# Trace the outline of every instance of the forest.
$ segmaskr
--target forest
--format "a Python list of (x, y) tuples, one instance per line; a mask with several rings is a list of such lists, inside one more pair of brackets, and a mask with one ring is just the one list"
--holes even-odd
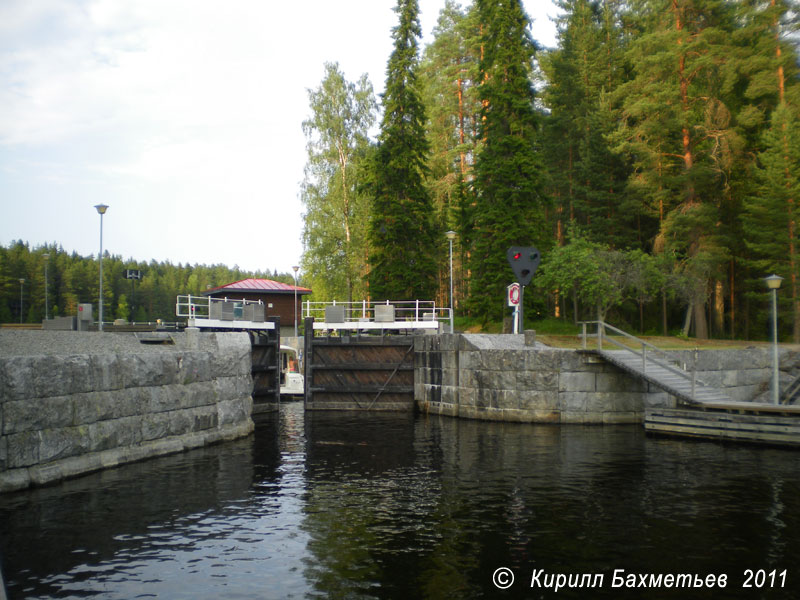
[[(398, 0), (393, 52), (388, 62), (385, 91), (378, 103), (368, 78), (347, 82), (337, 63), (329, 63), (321, 86), (308, 92), (311, 117), (304, 123), (308, 154), (302, 197), (305, 207), (303, 271), (317, 299), (361, 300), (432, 298), (449, 306), (449, 243), (445, 232), (454, 231), (454, 304), (457, 315), (482, 324), (500, 321), (506, 315), (505, 288), (514, 279), (504, 253), (512, 245), (537, 246), (543, 260), (525, 296), (527, 319), (558, 318), (568, 323), (600, 317), (630, 330), (725, 338), (766, 338), (771, 299), (763, 278), (774, 273), (784, 278), (779, 293), (781, 338), (800, 343), (797, 221), (800, 186), (800, 83), (798, 79), (798, 4), (787, 0), (561, 0), (557, 48), (541, 48), (531, 36), (529, 18), (519, 0), (476, 0), (466, 8), (449, 0), (439, 16), (432, 43), (421, 49), (417, 1)], [(380, 130), (375, 141), (368, 134), (377, 122)]]
[[(14, 241), (7, 247), (0, 246), (0, 323), (40, 323), (46, 313), (50, 317), (76, 315), (78, 303), (91, 303), (97, 308), (99, 299), (99, 263), (95, 256), (83, 257), (74, 252), (69, 253), (55, 243), (32, 247), (24, 241)], [(267, 278), (290, 284), (295, 282), (292, 274), (269, 272), (247, 272), (221, 265), (174, 265), (168, 262), (141, 262), (104, 252), (103, 263), (104, 322), (119, 319), (141, 323), (153, 323), (159, 319), (165, 322), (174, 322), (176, 298), (180, 294), (198, 295), (209, 287), (214, 287), (249, 277)], [(126, 270), (141, 270), (142, 280), (125, 279)]]
[[(784, 278), (778, 294), (781, 339), (800, 344), (800, 290), (797, 235), (800, 158), (799, 5), (793, 0), (560, 0), (556, 48), (543, 48), (530, 36), (530, 20), (519, 0), (477, 0), (465, 6), (449, 0), (440, 14), (431, 43), (421, 48), (418, 0), (397, 0), (392, 54), (388, 59), (384, 92), (378, 98), (367, 76), (348, 82), (337, 62), (328, 63), (318, 88), (308, 90), (308, 117), (302, 126), (308, 153), (300, 195), (304, 208), (302, 285), (314, 289), (313, 300), (362, 301), (429, 299), (450, 306), (450, 244), (445, 232), (453, 232), (454, 305), (458, 318), (484, 326), (508, 316), (504, 290), (514, 277), (504, 254), (511, 245), (538, 247), (543, 260), (524, 296), (526, 320), (557, 319), (567, 324), (601, 317), (622, 328), (647, 333), (762, 340), (769, 335), (770, 298), (763, 278), (774, 273)], [(50, 314), (73, 314), (77, 302), (97, 302), (97, 259), (66, 253), (54, 243), (33, 247), (19, 240), (0, 250), (0, 322), (37, 321), (45, 315), (43, 270), (47, 264)], [(241, 273), (223, 266), (150, 264), (104, 256), (106, 316), (139, 320), (172, 319), (175, 296), (253, 275), (293, 282), (291, 275)], [(121, 276), (125, 269), (141, 269), (145, 277), (133, 285)]]

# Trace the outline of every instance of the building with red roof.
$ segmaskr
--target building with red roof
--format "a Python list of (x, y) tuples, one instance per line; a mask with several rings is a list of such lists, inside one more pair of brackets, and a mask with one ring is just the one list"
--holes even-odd
[[(295, 309), (299, 326), (302, 321), (302, 297), (312, 293), (311, 289), (300, 287), (266, 279), (249, 278), (206, 290), (202, 295), (231, 300), (245, 300), (256, 301), (261, 300), (265, 305), (265, 317), (280, 317), (280, 323), (282, 336), (293, 336), (294, 327)], [(297, 306), (293, 305), (296, 296)]]

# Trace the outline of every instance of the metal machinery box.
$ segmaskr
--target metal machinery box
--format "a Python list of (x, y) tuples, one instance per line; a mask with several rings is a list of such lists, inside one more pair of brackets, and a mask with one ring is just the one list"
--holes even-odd
[(330, 323), (343, 323), (345, 320), (345, 309), (344, 305), (334, 305), (330, 306), (325, 306), (325, 322)]
[(392, 305), (380, 304), (378, 305), (374, 305), (375, 322), (390, 323), (395, 321), (395, 307)]
[(78, 305), (77, 322), (78, 320), (77, 327), (78, 331), (88, 331), (93, 321), (93, 305), (90, 303), (83, 303)]
[(234, 320), (234, 307), (235, 303), (231, 301), (224, 301), (218, 302), (212, 301), (209, 310), (209, 318), (215, 320), (225, 320), (230, 321)]

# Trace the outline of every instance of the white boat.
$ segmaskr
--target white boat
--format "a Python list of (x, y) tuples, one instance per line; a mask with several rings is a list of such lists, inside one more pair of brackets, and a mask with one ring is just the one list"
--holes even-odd
[(289, 346), (280, 345), (280, 394), (282, 399), (300, 399), (304, 394), (304, 378), (300, 371), (298, 356), (297, 350)]

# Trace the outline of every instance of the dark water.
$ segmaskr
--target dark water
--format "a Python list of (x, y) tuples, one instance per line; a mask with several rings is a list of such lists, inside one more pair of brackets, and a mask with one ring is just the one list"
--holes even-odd
[[(110, 470), (47, 488), (0, 497), (0, 548), (9, 598), (227, 598), (800, 598), (800, 452), (650, 438), (638, 427), (527, 426), (396, 415), (356, 414), (303, 414), (301, 404), (291, 404), (259, 424), (255, 436), (245, 440)], [(671, 574), (727, 575), (725, 589), (612, 588), (614, 569), (630, 574)], [(602, 586), (554, 591), (543, 574), (603, 574)], [(760, 587), (743, 588), (746, 569), (777, 573)], [(491, 577), (500, 566), (512, 570), (516, 581), (505, 591), (496, 588)]]

